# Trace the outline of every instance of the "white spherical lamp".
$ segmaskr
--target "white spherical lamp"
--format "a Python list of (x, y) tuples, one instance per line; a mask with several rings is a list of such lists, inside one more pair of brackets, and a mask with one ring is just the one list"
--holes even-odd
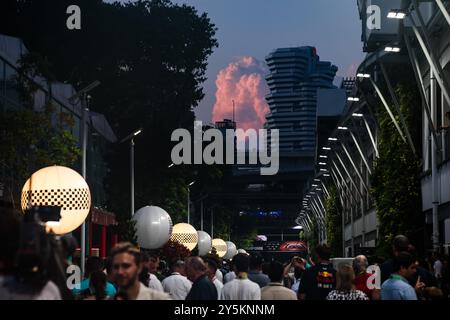
[(147, 249), (156, 249), (160, 248), (170, 239), (172, 232), (172, 221), (170, 215), (162, 208), (155, 206), (145, 206), (137, 211), (133, 216), (132, 220), (136, 221), (136, 229), (137, 241), (140, 247)]
[(237, 249), (236, 245), (232, 242), (228, 241), (225, 242), (227, 246), (227, 251), (224, 257), (223, 258), (227, 260), (229, 260), (233, 258), (237, 253)]
[(25, 183), (22, 190), (21, 201), (21, 206), (24, 211), (33, 207), (44, 206), (54, 206), (61, 207), (61, 217), (59, 221), (51, 222), (47, 222), (47, 230), (51, 229), (54, 234), (66, 234), (78, 228), (84, 221), (89, 213), (91, 205), (91, 196), (89, 188), (82, 176), (75, 171), (69, 168), (61, 166), (50, 166), (36, 171)]
[(249, 254), (245, 251), (247, 250), (242, 249), (238, 249), (237, 252), (239, 254), (247, 254), (247, 255)]
[(226, 243), (224, 240), (217, 238), (212, 240), (212, 247), (216, 249), (217, 255), (221, 258), (222, 258), (226, 255), (228, 248)]
[(172, 231), (171, 240), (176, 241), (188, 248), (191, 252), (197, 245), (198, 241), (198, 235), (196, 230), (192, 225), (185, 223), (179, 223), (174, 226)]
[(207, 232), (201, 231), (197, 231), (198, 237), (198, 252), (199, 256), (204, 256), (209, 253), (212, 247), (212, 240), (210, 236)]

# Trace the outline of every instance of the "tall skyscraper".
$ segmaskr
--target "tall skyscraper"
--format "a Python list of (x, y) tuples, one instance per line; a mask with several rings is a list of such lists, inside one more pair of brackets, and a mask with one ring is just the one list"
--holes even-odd
[(314, 47), (306, 46), (305, 47), (287, 48), (276, 49), (267, 56), (266, 61), (271, 73), (265, 78), (271, 92), (265, 97), (271, 111), (266, 115), (267, 129), (279, 129), (279, 147), (280, 153), (296, 153), (314, 156), (316, 148), (317, 116), (317, 88), (335, 88), (333, 81), (338, 68), (329, 62), (321, 61)]

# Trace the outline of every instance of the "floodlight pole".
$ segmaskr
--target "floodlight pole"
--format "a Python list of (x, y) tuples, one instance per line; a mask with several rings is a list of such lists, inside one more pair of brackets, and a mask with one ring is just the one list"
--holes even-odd
[(214, 236), (214, 217), (213, 206), (211, 209), (211, 227), (210, 225), (211, 229), (211, 238), (215, 237)]
[(134, 139), (133, 137), (130, 141), (130, 162), (131, 188), (131, 218), (133, 217), (135, 210), (135, 198), (134, 200), (135, 195), (135, 191), (134, 180), (135, 180), (134, 175), (134, 148), (135, 142), (134, 144)]
[[(83, 177), (85, 181), (87, 177), (86, 172), (87, 144), (87, 128), (86, 121), (89, 105), (89, 104), (86, 92), (85, 94), (84, 92), (82, 102), (82, 124), (81, 128), (82, 138), (82, 164), (81, 168)], [(86, 247), (86, 223), (84, 219), (81, 228), (81, 245), (80, 249), (81, 261), (80, 260), (81, 266), (81, 272), (84, 277), (85, 271)]]
[[(86, 171), (87, 137), (87, 129), (86, 121), (88, 117), (89, 107), (89, 98), (87, 93), (95, 88), (101, 84), (100, 81), (96, 80), (84, 88), (78, 91), (76, 94), (69, 98), (69, 102), (74, 103), (75, 99), (81, 98), (82, 117), (82, 121), (80, 129), (80, 137), (82, 141), (82, 153), (81, 172), (83, 177), (85, 181), (87, 176)], [(85, 268), (86, 248), (86, 224), (84, 220), (81, 229), (81, 240), (80, 253), (81, 259), (80, 263), (81, 269), (82, 274), (84, 275)]]
[(134, 148), (135, 144), (134, 139), (137, 136), (142, 133), (143, 129), (141, 128), (133, 132), (121, 140), (119, 143), (123, 143), (130, 140), (130, 179), (131, 207), (130, 209), (131, 211), (130, 217), (132, 218), (134, 214), (135, 200), (134, 198), (135, 194), (134, 179), (135, 181), (134, 172)]
[(187, 223), (190, 224), (190, 187), (188, 184), (187, 189)]
[(203, 198), (200, 203), (201, 209), (201, 231), (203, 231)]

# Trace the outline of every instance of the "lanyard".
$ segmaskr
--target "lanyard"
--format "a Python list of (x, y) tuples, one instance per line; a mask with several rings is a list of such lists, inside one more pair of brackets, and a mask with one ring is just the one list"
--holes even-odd
[(408, 283), (405, 278), (397, 274), (392, 274), (391, 277), (391, 279), (396, 280), (400, 280), (406, 282), (404, 283)]

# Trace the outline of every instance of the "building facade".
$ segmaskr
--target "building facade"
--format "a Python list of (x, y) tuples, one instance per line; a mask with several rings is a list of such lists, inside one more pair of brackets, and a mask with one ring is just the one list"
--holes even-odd
[(265, 58), (270, 71), (266, 78), (270, 91), (266, 98), (270, 111), (266, 116), (268, 129), (279, 129), (279, 149), (281, 153), (295, 152), (314, 155), (316, 148), (317, 114), (317, 88), (333, 88), (333, 81), (338, 68), (329, 62), (321, 62), (314, 47), (299, 47), (297, 48), (283, 48), (274, 50)]
[[(316, 173), (316, 183), (309, 187), (308, 198), (304, 199), (304, 209), (298, 220), (302, 224), (312, 226), (307, 214), (311, 214), (319, 220), (325, 216), (325, 209), (320, 203), (327, 195), (327, 187), (336, 186), (343, 209), (343, 248), (345, 256), (351, 256), (374, 248), (379, 240), (377, 212), (371, 193), (370, 176), (378, 156), (379, 128), (376, 115), (376, 108), (383, 108), (391, 114), (390, 119), (405, 143), (422, 163), (420, 176), (423, 223), (418, 229), (423, 231), (425, 250), (438, 250), (448, 253), (450, 242), (450, 169), (449, 161), (450, 97), (450, 19), (446, 18), (450, 9), (447, 1), (441, 9), (435, 1), (406, 1), (358, 0), (358, 6), (362, 27), (363, 50), (368, 54), (357, 70), (357, 80), (352, 90), (346, 86), (349, 99), (346, 110), (332, 135), (332, 139), (322, 146), (327, 167)], [(410, 80), (421, 95), (421, 123), (422, 141), (418, 143), (411, 138), (410, 130), (418, 128), (409, 128), (403, 120), (404, 115), (395, 102), (398, 98), (394, 90), (388, 89), (393, 85), (389, 69), (400, 67), (414, 76)], [(388, 18), (396, 15), (397, 19)], [(320, 241), (327, 241), (323, 236)]]

